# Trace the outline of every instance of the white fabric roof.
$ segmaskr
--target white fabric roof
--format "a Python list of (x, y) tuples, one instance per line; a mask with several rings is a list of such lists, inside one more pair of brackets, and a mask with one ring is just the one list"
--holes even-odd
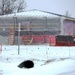
[(11, 14), (0, 16), (1, 17), (15, 17), (13, 16), (20, 17), (56, 17), (58, 16), (48, 13), (38, 10), (34, 9), (35, 10), (30, 10), (23, 12)]

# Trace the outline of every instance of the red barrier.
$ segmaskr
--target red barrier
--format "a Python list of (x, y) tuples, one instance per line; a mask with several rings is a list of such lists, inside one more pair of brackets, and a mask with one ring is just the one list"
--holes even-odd
[(22, 39), (22, 44), (25, 44), (25, 41), (31, 39), (29, 38), (33, 38), (32, 37), (28, 35), (25, 35), (21, 37)]
[(70, 42), (62, 41), (56, 41), (56, 36), (52, 35), (24, 35), (26, 36), (22, 36), (22, 44), (26, 44), (27, 41), (25, 40), (33, 39), (32, 43), (35, 44), (42, 44), (47, 43), (52, 46), (75, 46), (75, 42), (72, 42), (68, 41)]
[(40, 43), (44, 43), (45, 42), (44, 37), (44, 35), (32, 35), (33, 41), (35, 44)]
[(46, 43), (49, 43), (50, 45), (50, 35), (45, 35), (45, 39)]
[(55, 46), (56, 44), (56, 37), (54, 36), (50, 36), (50, 44), (51, 46)]
[(55, 36), (51, 35), (35, 35), (29, 36), (31, 35), (24, 35), (26, 36), (22, 36), (22, 43), (24, 44), (26, 39), (27, 41), (28, 39), (33, 38), (33, 43), (36, 44), (40, 44), (49, 43), (51, 45), (55, 45), (56, 44), (56, 40)]

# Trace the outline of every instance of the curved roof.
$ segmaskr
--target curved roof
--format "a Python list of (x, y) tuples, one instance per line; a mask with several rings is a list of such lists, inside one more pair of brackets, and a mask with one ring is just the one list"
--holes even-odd
[(43, 11), (34, 9), (32, 10), (30, 10), (23, 12), (11, 14), (0, 16), (1, 17), (16, 17), (14, 16), (19, 17), (57, 17), (57, 16)]

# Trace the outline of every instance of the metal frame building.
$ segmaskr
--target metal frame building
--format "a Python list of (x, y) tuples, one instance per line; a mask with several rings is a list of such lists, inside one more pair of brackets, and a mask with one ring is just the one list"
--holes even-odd
[[(0, 43), (5, 44), (11, 44), (7, 41), (10, 41), (10, 38), (13, 34), (13, 38), (17, 39), (16, 40), (16, 44), (17, 43), (18, 29), (19, 24), (21, 25), (20, 28), (21, 26), (20, 31), (20, 36), (27, 35), (37, 35), (35, 34), (40, 35), (45, 35), (43, 34), (53, 35), (75, 35), (75, 19), (73, 18), (65, 18), (65, 16), (60, 15), (52, 13), (50, 13), (38, 10), (32, 10), (28, 11), (19, 13), (12, 14), (0, 16), (0, 38), (1, 36), (0, 41), (1, 39)], [(3, 42), (2, 39), (5, 39)], [(13, 41), (15, 41), (14, 39)]]

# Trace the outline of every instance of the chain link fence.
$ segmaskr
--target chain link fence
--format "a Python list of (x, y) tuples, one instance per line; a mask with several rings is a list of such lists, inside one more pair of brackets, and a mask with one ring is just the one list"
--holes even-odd
[[(51, 39), (55, 39), (55, 37), (53, 35), (60, 35), (61, 34), (61, 18), (60, 17), (52, 17), (51, 18), (50, 17), (48, 18), (48, 17), (42, 17), (41, 19), (40, 17), (16, 17), (16, 16), (15, 17), (11, 17), (9, 16), (9, 17), (7, 17), (5, 16), (5, 17), (0, 17), (0, 44), (3, 45), (3, 47), (1, 46), (5, 52), (5, 54), (7, 50), (10, 51), (10, 49), (13, 50), (13, 49), (15, 50), (16, 49), (16, 52), (15, 51), (13, 51), (14, 52), (13, 54), (16, 53), (20, 54), (20, 49), (25, 51), (23, 53), (26, 52), (27, 53), (28, 50), (28, 53), (30, 52), (31, 53), (35, 52), (34, 54), (37, 53), (35, 52), (37, 50), (38, 53), (38, 50), (43, 52), (43, 49), (45, 48), (45, 50), (44, 53), (41, 54), (46, 54), (47, 56), (46, 57), (49, 57), (48, 55), (51, 55), (52, 54), (53, 57), (53, 54), (54, 54), (54, 56), (59, 56), (59, 53), (61, 55), (61, 52), (63, 53), (63, 55), (70, 56), (70, 53), (72, 53), (72, 52), (70, 52), (69, 48), (68, 49), (66, 48), (64, 49), (64, 46), (63, 49), (60, 46), (61, 52), (58, 51), (60, 49), (57, 47), (55, 48), (55, 51), (54, 51), (51, 53), (50, 48), (52, 50), (54, 49), (54, 47), (51, 48), (51, 47), (45, 47), (49, 45), (55, 45), (55, 43), (53, 43), (51, 44)], [(40, 47), (37, 47), (35, 46), (35, 47), (30, 46), (33, 48), (30, 48), (30, 47), (24, 47), (24, 45), (36, 45), (37, 44), (37, 45), (42, 45), (43, 44), (44, 46), (41, 47), (41, 46)], [(56, 48), (57, 48), (57, 50), (58, 52), (54, 53), (56, 51)], [(67, 49), (68, 51), (66, 51), (66, 53), (65, 53), (65, 50)], [(20, 48), (20, 45), (23, 45)], [(48, 44), (48, 45), (45, 45), (45, 44)], [(63, 52), (63, 49), (64, 49), (64, 52)], [(13, 48), (16, 47), (15, 49)], [(13, 53), (10, 52), (11, 54)], [(41, 52), (39, 52), (40, 54)], [(35, 48), (35, 51), (34, 51)], [(68, 55), (67, 52), (68, 52)], [(10, 48), (10, 47), (12, 47)], [(42, 47), (44, 47), (42, 48)], [(73, 53), (75, 53), (73, 52)], [(23, 47), (22, 47), (23, 46)], [(24, 48), (23, 47), (24, 47)], [(36, 47), (36, 48), (35, 47)], [(49, 52), (50, 51), (50, 52)], [(21, 52), (22, 53), (22, 52)], [(74, 54), (73, 55), (74, 55)]]
[[(37, 18), (32, 17), (34, 18), (30, 17), (18, 17), (14, 16), (16, 17), (0, 17), (0, 44), (7, 45), (17, 45), (19, 42), (22, 46), (22, 44), (41, 44), (42, 42), (42, 44), (46, 43), (45, 37), (47, 37), (44, 35), (56, 35), (60, 34), (60, 18), (56, 17), (58, 18), (46, 18), (48, 17), (40, 18), (35, 17)], [(37, 38), (34, 40), (37, 41), (33, 43), (33, 38)], [(38, 41), (36, 40), (39, 39)]]

